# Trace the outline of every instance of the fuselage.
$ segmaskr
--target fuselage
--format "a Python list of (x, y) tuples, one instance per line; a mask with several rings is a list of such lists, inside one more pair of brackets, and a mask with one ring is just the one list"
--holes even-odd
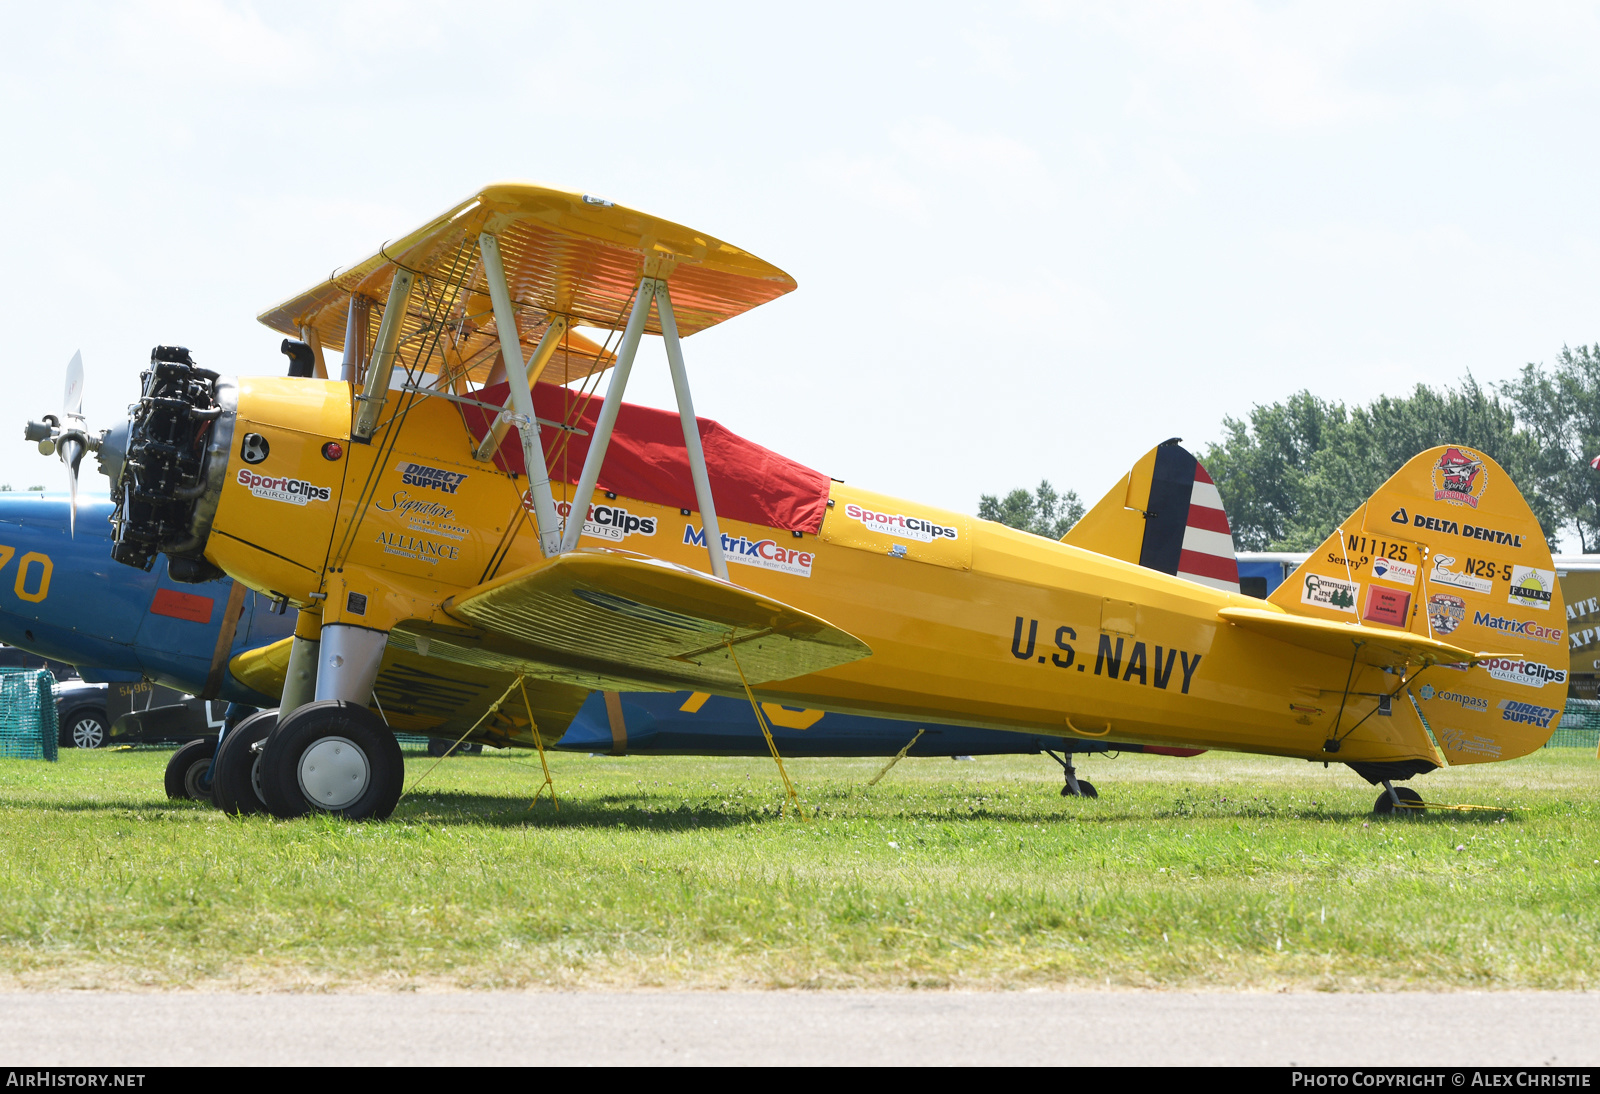
[[(870, 645), (872, 656), (831, 670), (761, 686), (762, 699), (808, 708), (1073, 737), (1270, 753), (1318, 759), (1336, 716), (1347, 726), (1371, 713), (1393, 684), (1381, 670), (1356, 665), (1349, 699), (1338, 712), (1351, 663), (1230, 627), (1216, 618), (1221, 607), (1261, 603), (960, 514), (832, 483), (820, 529), (802, 533), (721, 517), (732, 581), (824, 618)], [(398, 426), (380, 429), (371, 444), (350, 443), (351, 387), (345, 383), (285, 378), (240, 379), (231, 453), (205, 543), (205, 558), (253, 588), (335, 621), (383, 630), (413, 621), (460, 627), (446, 609), (450, 597), (542, 557), (524, 499), (528, 480), (471, 457), (473, 439), (450, 401), (390, 394), (386, 420), (404, 406)], [(696, 512), (599, 491), (592, 497), (581, 545), (632, 550), (708, 572), (703, 520)], [(1425, 739), (1393, 717), (1368, 717), (1344, 742), (1341, 761), (1432, 758)], [(576, 474), (555, 462), (550, 469), (559, 502)]]

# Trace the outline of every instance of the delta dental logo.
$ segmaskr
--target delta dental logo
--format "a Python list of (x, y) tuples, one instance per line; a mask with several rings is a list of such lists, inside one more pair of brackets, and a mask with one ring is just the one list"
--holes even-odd
[(958, 528), (902, 514), (893, 514), (877, 512), (852, 503), (845, 506), (845, 513), (848, 518), (859, 522), (873, 531), (925, 543), (943, 538), (954, 540), (959, 538)]
[(1563, 630), (1542, 625), (1530, 620), (1521, 620), (1505, 617), (1495, 616), (1483, 611), (1475, 611), (1473, 618), (1474, 625), (1512, 635), (1558, 644), (1562, 641), (1564, 634)]
[(1454, 703), (1464, 709), (1474, 711), (1489, 711), (1489, 701), (1485, 698), (1458, 692), (1448, 691), (1437, 691), (1430, 685), (1424, 685), (1418, 692), (1420, 698), (1424, 701), (1430, 701), (1436, 698), (1441, 701)]
[(1550, 608), (1555, 585), (1555, 575), (1553, 571), (1546, 571), (1524, 566), (1514, 566), (1507, 602), (1546, 611)]
[(458, 488), (468, 476), (464, 473), (453, 472), (402, 461), (396, 464), (396, 470), (401, 473), (403, 482), (407, 485), (429, 488), (455, 495)]
[[(582, 534), (619, 543), (631, 535), (654, 536), (657, 530), (657, 518), (649, 516), (642, 517), (633, 514), (623, 507), (607, 505), (591, 505), (588, 510)], [(557, 504), (557, 511), (563, 521), (571, 514), (572, 504), (564, 501)], [(525, 496), (524, 507), (531, 508), (531, 498)]]
[(1502, 712), (1502, 720), (1515, 723), (1532, 725), (1542, 728), (1549, 728), (1550, 722), (1561, 714), (1561, 710), (1549, 708), (1512, 700), (1502, 700), (1499, 705)]
[[(729, 562), (810, 578), (815, 557), (812, 552), (792, 549), (784, 546), (773, 539), (753, 541), (744, 536), (734, 537), (722, 532), (721, 542), (724, 555)], [(686, 523), (683, 536), (683, 545), (706, 548), (707, 540), (703, 529)]]
[(303, 480), (261, 475), (242, 467), (237, 474), (237, 482), (250, 490), (255, 497), (263, 499), (303, 506), (312, 501), (330, 501), (331, 489)]
[(1475, 508), (1485, 492), (1488, 478), (1484, 463), (1478, 454), (1467, 449), (1449, 447), (1431, 471), (1435, 500)]
[(1540, 688), (1551, 683), (1566, 684), (1568, 676), (1567, 671), (1554, 669), (1542, 663), (1513, 658), (1492, 658), (1480, 663), (1494, 679), (1536, 688)]

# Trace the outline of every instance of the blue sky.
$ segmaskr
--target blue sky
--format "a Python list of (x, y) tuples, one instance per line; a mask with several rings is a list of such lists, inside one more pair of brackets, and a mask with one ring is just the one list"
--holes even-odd
[[(1246, 4), (807, 5), (776, 13), (757, 5), (241, 4), (13, 5), (0, 14), (0, 190), (8, 217), (0, 282), (10, 311), (9, 420), (1, 423), (0, 482), (61, 486), (63, 472), (20, 440), (23, 420), (57, 408), (66, 359), (84, 351), (92, 419), (107, 425), (130, 399), (152, 344), (177, 341), (219, 372), (282, 372), (278, 339), (253, 317), (497, 178), (528, 178), (606, 196), (728, 239), (787, 269), (801, 285), (793, 295), (685, 343), (699, 411), (754, 439), (854, 484), (971, 512), (979, 495), (1047, 478), (1094, 501), (1148, 446), (1175, 434), (1197, 446), (1219, 437), (1222, 417), (1300, 389), (1356, 402), (1472, 374), (1489, 383), (1600, 335), (1595, 119), (1600, 118), (1600, 9), (1594, 5)], [(670, 406), (664, 358), (651, 346), (635, 373), (631, 398)]]

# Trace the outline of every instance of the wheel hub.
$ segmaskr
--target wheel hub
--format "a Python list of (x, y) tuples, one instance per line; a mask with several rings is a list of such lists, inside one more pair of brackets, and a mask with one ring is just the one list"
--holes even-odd
[(81, 748), (95, 748), (100, 746), (103, 740), (103, 731), (99, 722), (87, 718), (79, 721), (73, 726), (72, 735), (75, 746)]
[(187, 794), (192, 800), (204, 800), (210, 797), (211, 785), (205, 777), (211, 765), (211, 761), (208, 757), (192, 762), (184, 773), (184, 787)]
[(358, 800), (366, 790), (370, 780), (370, 768), (366, 754), (352, 741), (344, 737), (325, 737), (317, 740), (302, 754), (298, 767), (298, 777), (300, 788), (307, 802), (315, 808), (330, 811), (344, 809)]

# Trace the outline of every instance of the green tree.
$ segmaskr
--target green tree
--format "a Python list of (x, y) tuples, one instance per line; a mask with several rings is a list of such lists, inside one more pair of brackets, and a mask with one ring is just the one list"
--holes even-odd
[(1059, 495), (1047, 480), (1042, 480), (1033, 493), (1020, 487), (1001, 498), (993, 495), (981, 495), (978, 510), (979, 518), (992, 521), (1058, 541), (1083, 515), (1085, 509), (1077, 494), (1071, 490)]
[(1525, 427), (1542, 441), (1537, 475), (1551, 503), (1576, 532), (1584, 553), (1600, 550), (1600, 472), (1590, 467), (1588, 461), (1600, 453), (1600, 344), (1563, 349), (1550, 371), (1531, 363), (1524, 367), (1518, 377), (1499, 386)]
[(1511, 398), (1497, 398), (1469, 376), (1458, 389), (1437, 390), (1421, 385), (1405, 396), (1380, 398), (1367, 405), (1350, 408), (1301, 392), (1282, 403), (1253, 407), (1248, 423), (1225, 418), (1225, 439), (1208, 447), (1203, 460), (1221, 492), (1240, 550), (1308, 550), (1314, 548), (1389, 477), (1420, 451), (1446, 443), (1462, 444), (1486, 453), (1504, 468), (1522, 490), (1550, 542), (1566, 519), (1565, 508), (1544, 489), (1550, 458), (1537, 431), (1520, 428)]

